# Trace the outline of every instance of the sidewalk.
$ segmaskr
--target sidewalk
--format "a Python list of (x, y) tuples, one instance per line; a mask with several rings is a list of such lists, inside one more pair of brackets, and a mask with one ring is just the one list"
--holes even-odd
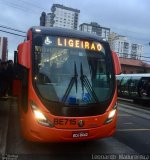
[(5, 153), (7, 138), (8, 125), (9, 121), (9, 116), (11, 103), (11, 99), (0, 99), (0, 154), (4, 154)]

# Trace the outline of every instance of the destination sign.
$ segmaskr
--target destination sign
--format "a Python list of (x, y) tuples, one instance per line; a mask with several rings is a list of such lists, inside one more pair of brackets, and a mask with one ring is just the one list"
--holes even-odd
[(96, 51), (98, 52), (102, 50), (102, 45), (98, 42), (91, 41), (85, 40), (83, 40), (72, 38), (56, 37), (52, 37), (46, 36), (44, 41), (45, 45), (52, 46), (66, 47), (73, 48), (83, 49)]

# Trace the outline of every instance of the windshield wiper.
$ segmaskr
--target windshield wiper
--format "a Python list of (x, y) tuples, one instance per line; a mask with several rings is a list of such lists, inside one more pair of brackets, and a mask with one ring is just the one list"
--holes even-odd
[(82, 91), (84, 94), (84, 86), (90, 95), (90, 97), (94, 99), (96, 103), (97, 102), (98, 104), (99, 101), (90, 83), (86, 75), (83, 74), (83, 71), (82, 62), (80, 67), (81, 77), (80, 78), (82, 87)]
[(76, 92), (77, 94), (77, 78), (78, 76), (77, 71), (76, 64), (74, 61), (74, 75), (71, 79), (69, 84), (64, 95), (62, 99), (62, 103), (63, 101), (65, 103), (70, 92), (75, 82)]

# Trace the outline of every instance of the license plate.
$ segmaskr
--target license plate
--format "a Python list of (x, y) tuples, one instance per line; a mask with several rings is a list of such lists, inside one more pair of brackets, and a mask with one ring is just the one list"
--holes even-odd
[(72, 135), (73, 138), (77, 138), (88, 137), (89, 135), (89, 133), (87, 132), (73, 132)]

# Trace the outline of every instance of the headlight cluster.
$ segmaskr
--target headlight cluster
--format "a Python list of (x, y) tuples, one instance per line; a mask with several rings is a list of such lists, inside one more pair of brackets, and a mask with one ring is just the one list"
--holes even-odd
[(108, 116), (105, 122), (104, 123), (104, 124), (108, 124), (108, 123), (112, 122), (113, 119), (116, 114), (117, 108), (117, 102), (111, 111), (110, 111)]
[(42, 126), (53, 127), (55, 126), (51, 123), (53, 122), (49, 122), (51, 121), (42, 113), (34, 102), (31, 102), (31, 108), (34, 114), (35, 118), (39, 124), (44, 125)]

